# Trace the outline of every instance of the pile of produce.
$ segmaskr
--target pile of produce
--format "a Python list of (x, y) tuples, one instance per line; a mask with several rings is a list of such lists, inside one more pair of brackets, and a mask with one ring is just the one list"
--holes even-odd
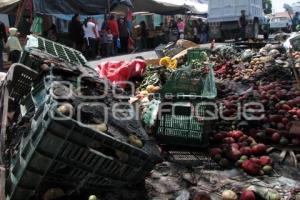
[[(232, 190), (224, 190), (222, 193), (222, 200), (239, 200), (237, 199), (246, 200), (254, 200), (258, 199), (275, 200), (280, 200), (281, 198), (279, 194), (279, 193), (274, 190), (256, 186), (249, 186), (249, 187), (242, 190), (242, 192), (235, 192)], [(238, 198), (238, 194), (240, 194), (240, 198)]]
[(210, 150), (210, 154), (214, 160), (218, 162), (221, 166), (226, 167), (231, 167), (234, 163), (236, 167), (240, 167), (242, 169), (247, 173), (251, 175), (259, 175), (270, 174), (272, 171), (272, 159), (266, 155), (267, 146), (261, 143), (257, 143), (256, 140), (249, 136), (238, 130), (227, 132), (220, 132), (214, 135), (214, 139), (215, 143), (218, 147), (213, 148)]
[[(283, 145), (292, 144), (296, 145), (299, 144), (299, 138), (293, 136), (288, 134), (290, 128), (289, 123), (293, 121), (300, 121), (300, 91), (290, 82), (286, 81), (276, 82), (278, 81), (258, 86), (253, 86), (251, 92), (241, 95), (234, 95), (230, 94), (221, 99), (219, 104), (223, 107), (222, 112), (223, 116), (228, 117), (239, 117), (238, 112), (240, 112), (237, 106), (242, 106), (249, 102), (258, 104), (256, 108), (263, 108), (264, 110), (251, 114), (253, 115), (262, 116), (261, 120), (246, 120), (242, 114), (240, 119), (231, 121), (231, 124), (239, 128), (243, 128), (251, 136), (263, 142), (279, 144), (278, 143)], [(219, 130), (225, 129), (224, 128), (223, 124), (228, 127), (228, 123), (221, 120), (217, 123), (220, 124)]]
[[(291, 65), (289, 64), (287, 56), (281, 46), (267, 45), (258, 52), (254, 52), (251, 50), (247, 50), (242, 54), (242, 59), (238, 58), (234, 59), (219, 59), (216, 61), (215, 70), (217, 77), (222, 80), (227, 79), (235, 81), (254, 82), (261, 81), (266, 82), (278, 80), (291, 80), (292, 76), (291, 71), (287, 68)], [(283, 53), (279, 52), (283, 50)]]
[[(143, 103), (143, 113), (147, 112), (147, 106), (153, 97), (148, 93), (158, 93), (171, 75), (171, 71), (176, 71), (187, 65), (197, 69), (201, 65), (204, 74), (206, 63), (214, 64), (215, 74), (218, 85), (218, 93), (217, 102), (219, 109), (219, 119), (215, 121), (212, 137), (210, 154), (212, 158), (224, 168), (233, 167), (239, 168), (250, 175), (256, 176), (273, 174), (274, 160), (266, 154), (268, 154), (267, 149), (274, 147), (295, 147), (300, 144), (300, 137), (296, 134), (289, 134), (291, 122), (300, 120), (300, 91), (294, 81), (293, 72), (290, 67), (294, 64), (289, 60), (289, 56), (282, 47), (281, 45), (267, 45), (259, 50), (248, 50), (241, 52), (233, 47), (225, 46), (221, 47), (209, 52), (203, 61), (199, 61), (195, 60), (190, 63), (179, 61), (176, 68), (171, 66), (173, 62), (175, 65), (175, 60), (170, 58), (163, 58), (160, 63), (161, 67), (155, 67), (156, 71), (150, 72), (154, 67), (150, 67), (140, 90), (136, 96), (141, 98)], [(293, 53), (292, 55), (295, 61), (299, 58), (300, 53)], [(148, 81), (150, 77), (155, 77), (155, 81)], [(221, 115), (232, 119), (228, 120), (223, 119)], [(254, 119), (247, 119), (250, 117), (257, 117)], [(243, 107), (250, 103), (249, 107)], [(246, 193), (241, 196), (247, 196)]]

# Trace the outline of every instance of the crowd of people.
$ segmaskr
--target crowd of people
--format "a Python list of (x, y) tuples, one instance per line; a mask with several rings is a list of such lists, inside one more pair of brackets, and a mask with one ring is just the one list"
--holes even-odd
[(208, 24), (206, 23), (200, 18), (197, 20), (189, 20), (183, 21), (180, 17), (176, 22), (174, 19), (170, 21), (170, 23), (166, 30), (166, 27), (165, 30), (165, 35), (169, 36), (168, 40), (171, 41), (175, 41), (179, 39), (187, 39), (195, 42), (196, 43), (207, 43), (209, 34), (208, 36), (209, 31)]
[[(117, 18), (113, 15), (111, 15), (104, 21), (100, 27), (95, 19), (89, 17), (82, 23), (81, 23), (79, 14), (74, 15), (74, 16), (69, 24), (69, 29), (68, 31), (69, 37), (72, 41), (74, 48), (83, 52), (88, 59), (94, 59), (98, 57), (102, 57), (113, 56), (119, 54), (125, 54), (134, 49), (144, 50), (150, 48), (149, 41), (149, 25), (144, 21), (142, 21), (138, 24), (139, 28), (139, 44), (134, 45), (135, 42), (132, 37), (133, 21), (132, 13), (129, 12), (126, 17)], [(202, 19), (194, 20), (183, 20), (179, 17), (177, 20), (173, 19), (169, 22), (161, 23), (160, 27), (163, 37), (162, 43), (166, 43), (170, 41), (175, 41), (179, 39), (188, 39), (198, 43), (206, 43), (208, 40), (208, 24), (202, 21)]]
[[(96, 59), (102, 57), (107, 57), (119, 54), (126, 54), (135, 49), (144, 50), (151, 48), (153, 48), (154, 44), (151, 45), (151, 40), (149, 40), (149, 34), (151, 27), (144, 21), (139, 22), (139, 41), (134, 41), (132, 35), (133, 26), (137, 24), (133, 24), (133, 14), (129, 11), (126, 17), (122, 17), (117, 19), (114, 15), (110, 15), (101, 25), (101, 27), (95, 19), (91, 17), (86, 18), (82, 24), (80, 14), (75, 14), (68, 25), (68, 37), (72, 42), (74, 48), (82, 52), (90, 60)], [(173, 19), (160, 24), (161, 38), (160, 43), (166, 43), (180, 39), (186, 39), (191, 40), (197, 43), (206, 43), (208, 40), (208, 25), (201, 20), (203, 19), (193, 20), (183, 20), (179, 17), (177, 20)], [(8, 56), (8, 60), (12, 63), (18, 62), (20, 58), (22, 50), (22, 40), (18, 36), (18, 32), (23, 33), (22, 29), (12, 28), (6, 30), (5, 25), (0, 22), (0, 68), (3, 72), (3, 52), (7, 50)], [(57, 27), (53, 24), (50, 28), (45, 31), (44, 36), (52, 40), (57, 41), (58, 39)], [(27, 34), (30, 34), (29, 29)], [(26, 26), (27, 28), (31, 26)]]
[(68, 31), (69, 37), (73, 43), (73, 47), (80, 51), (82, 51), (88, 59), (94, 59), (100, 56), (102, 57), (111, 56), (115, 55), (119, 53), (128, 53), (129, 44), (132, 39), (130, 37), (131, 22), (125, 17), (121, 18), (117, 20), (114, 15), (110, 15), (109, 19), (104, 21), (100, 28), (98, 24), (94, 18), (90, 17), (84, 20), (83, 24), (81, 23), (79, 14), (75, 14), (70, 23), (69, 24)]

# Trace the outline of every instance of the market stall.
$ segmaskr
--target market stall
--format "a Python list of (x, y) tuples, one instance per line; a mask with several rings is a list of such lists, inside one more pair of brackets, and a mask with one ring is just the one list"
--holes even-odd
[[(237, 46), (224, 45), (216, 48), (212, 44), (210, 49), (202, 49), (188, 41), (179, 41), (174, 45), (166, 46), (157, 54), (162, 58), (158, 60), (147, 61), (149, 64), (142, 82), (135, 82), (136, 88), (136, 96), (129, 101), (139, 107), (144, 125), (149, 135), (153, 136), (161, 146), (165, 162), (156, 166), (150, 177), (146, 179), (147, 191), (152, 198), (176, 198), (191, 199), (201, 196), (206, 199), (297, 199), (300, 189), (299, 178), (299, 128), (300, 112), (299, 101), (299, 52), (285, 49), (282, 44), (267, 44), (263, 48), (242, 50)], [(174, 105), (173, 116), (169, 113)], [(210, 68), (211, 64), (214, 70), (212, 75)]]

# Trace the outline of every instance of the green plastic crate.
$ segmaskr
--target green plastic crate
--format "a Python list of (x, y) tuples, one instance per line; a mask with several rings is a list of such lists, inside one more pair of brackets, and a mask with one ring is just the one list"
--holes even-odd
[(208, 53), (209, 55), (209, 50), (207, 49), (203, 49), (198, 48), (194, 49), (189, 49), (187, 53), (187, 59), (189, 64), (191, 64), (194, 60), (202, 62), (206, 60)]
[(202, 69), (193, 69), (192, 67), (188, 66), (183, 67), (173, 72), (171, 76), (163, 86), (160, 92), (161, 95), (164, 99), (166, 96), (185, 97), (191, 97), (208, 98), (213, 99), (217, 96), (217, 92), (214, 73), (213, 66), (209, 64), (208, 69), (210, 70), (206, 73), (202, 73), (200, 70)]
[(87, 61), (81, 53), (81, 52), (66, 46), (41, 37), (36, 36), (36, 37), (38, 40), (38, 45), (37, 49), (44, 51), (56, 57), (58, 57), (66, 61), (71, 63), (76, 64), (86, 65), (87, 63)]
[[(21, 59), (21, 63), (30, 63), (31, 62), (27, 60), (31, 58), (28, 55), (32, 50), (38, 50), (43, 53), (51, 56), (59, 59), (72, 65), (81, 65), (86, 67), (90, 67), (86, 59), (81, 52), (74, 49), (66, 46), (38, 36), (31, 36), (31, 40), (36, 40), (37, 45), (31, 45), (30, 41), (26, 46), (25, 51), (25, 55), (23, 52)], [(30, 67), (31, 67), (31, 65), (26, 65)]]
[[(196, 119), (193, 111), (193, 107), (196, 108), (196, 105), (199, 104), (198, 111), (198, 116), (204, 116), (206, 107), (199, 101), (195, 101), (191, 102), (178, 103), (174, 102), (170, 104), (172, 105), (161, 106), (157, 123), (156, 139), (162, 144), (170, 145), (174, 146), (193, 147), (207, 147), (208, 143), (208, 136), (210, 129), (210, 122), (199, 119), (200, 120)], [(167, 111), (161, 111), (164, 110), (169, 110)]]

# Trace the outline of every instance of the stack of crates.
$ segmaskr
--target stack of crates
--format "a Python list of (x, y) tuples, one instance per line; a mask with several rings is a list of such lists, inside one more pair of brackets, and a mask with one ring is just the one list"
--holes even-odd
[[(157, 162), (161, 161), (160, 154), (154, 142), (149, 138), (138, 119), (120, 121), (110, 118), (107, 123), (111, 128), (116, 129), (125, 134), (135, 134), (144, 144), (142, 148), (138, 148), (119, 138), (115, 137), (111, 134), (98, 131), (73, 118), (65, 116), (58, 111), (60, 100), (51, 95), (52, 84), (61, 78), (58, 71), (52, 68), (46, 73), (40, 73), (35, 80), (32, 80), (32, 90), (20, 101), (21, 116), (32, 116), (30, 123), (30, 128), (28, 133), (24, 134), (21, 140), (17, 154), (11, 158), (9, 174), (7, 181), (8, 190), (7, 197), (12, 200), (26, 200), (34, 197), (41, 198), (39, 195), (42, 186), (50, 182), (58, 186), (67, 190), (76, 190), (80, 189), (89, 190), (94, 190), (140, 184), (153, 168)], [(77, 51), (45, 39), (37, 37), (39, 44), (38, 48), (27, 49), (20, 61), (32, 70), (39, 72), (39, 65), (43, 63), (43, 59), (62, 61), (64, 62), (64, 71), (70, 73), (66, 76), (74, 78), (74, 87), (76, 87), (76, 81), (80, 75), (80, 70), (84, 71), (85, 75), (90, 74), (89, 80), (101, 81), (96, 72), (89, 68), (86, 61), (82, 55), (76, 53)], [(102, 99), (96, 99), (92, 103), (98, 102), (101, 103)], [(110, 110), (108, 115), (112, 115)], [(71, 59), (72, 54), (75, 58)]]
[[(171, 146), (192, 147), (199, 148), (208, 146), (208, 139), (211, 129), (212, 121), (206, 120), (207, 113), (206, 111), (212, 109), (206, 105), (214, 101), (213, 100), (217, 95), (213, 68), (210, 64), (208, 73), (204, 75), (193, 71), (192, 69), (184, 68), (178, 70), (183, 70), (181, 74), (176, 71), (162, 88), (160, 94), (161, 104), (157, 122), (156, 137), (159, 142), (166, 145)], [(188, 64), (191, 64), (193, 60), (204, 61), (206, 56), (202, 49), (188, 50)]]

